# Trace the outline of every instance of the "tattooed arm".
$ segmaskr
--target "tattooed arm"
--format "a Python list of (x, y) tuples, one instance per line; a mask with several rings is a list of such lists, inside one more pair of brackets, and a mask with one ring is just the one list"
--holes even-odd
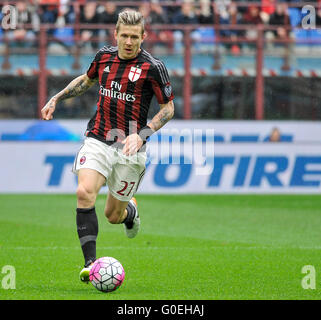
[(160, 110), (153, 118), (148, 124), (148, 125), (154, 132), (158, 130), (162, 127), (170, 120), (171, 120), (174, 115), (174, 104), (172, 100), (168, 102), (168, 103), (160, 105)]
[(166, 124), (170, 120), (171, 120), (174, 114), (174, 105), (173, 101), (169, 101), (168, 103), (160, 105), (160, 110), (147, 125), (147, 127), (143, 128), (139, 134), (132, 134), (127, 137), (121, 142), (124, 144), (123, 153), (128, 156), (134, 154), (142, 147), (144, 140), (148, 137), (154, 132), (158, 130)]
[(97, 79), (90, 79), (87, 74), (83, 74), (70, 82), (68, 86), (61, 91), (50, 99), (46, 105), (42, 108), (41, 112), (43, 120), (49, 120), (53, 119), (53, 114), (55, 110), (57, 103), (62, 100), (78, 96), (82, 94), (95, 84), (97, 81)]

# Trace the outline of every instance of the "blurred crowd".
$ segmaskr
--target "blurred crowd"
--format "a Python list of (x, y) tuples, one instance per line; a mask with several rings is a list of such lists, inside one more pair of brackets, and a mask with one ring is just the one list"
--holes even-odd
[[(181, 25), (187, 24), (200, 25), (236, 25), (262, 24), (276, 26), (268, 33), (268, 37), (282, 39), (288, 37), (290, 22), (288, 7), (289, 3), (298, 5), (297, 9), (301, 10), (300, 1), (294, 0), (266, 0), (248, 1), (246, 6), (244, 1), (222, 0), (184, 0), (179, 2), (166, 0), (163, 5), (161, 0), (152, 0), (150, 1), (132, 1), (133, 5), (128, 7), (137, 9), (143, 14), (148, 25), (164, 24)], [(115, 24), (119, 11), (127, 7), (128, 0), (125, 7), (122, 0), (104, 1), (78, 0), (29, 0), (27, 1), (2, 1), (0, 7), (11, 3), (15, 5), (17, 12), (17, 24), (15, 30), (8, 30), (8, 37), (12, 40), (24, 40), (35, 41), (41, 23), (55, 24), (55, 28), (49, 32), (54, 36), (74, 34), (74, 25), (78, 23), (87, 25), (94, 24)], [(256, 36), (255, 29), (243, 31), (236, 28), (222, 29), (218, 32), (220, 36), (232, 40), (242, 36), (250, 39)], [(149, 37), (156, 41), (178, 40), (177, 34), (180, 30), (176, 28), (172, 31), (158, 29), (149, 31)], [(98, 42), (92, 39), (98, 38), (102, 29), (80, 28), (80, 42), (86, 44), (90, 43), (94, 48), (98, 46)], [(316, 24), (321, 26), (321, 0), (310, 1), (308, 2), (316, 5)], [(79, 13), (75, 8), (75, 3), (79, 4)], [(104, 34), (108, 36), (108, 30), (103, 30)], [(1, 9), (2, 17), (5, 13)], [(31, 26), (28, 30), (25, 25)]]

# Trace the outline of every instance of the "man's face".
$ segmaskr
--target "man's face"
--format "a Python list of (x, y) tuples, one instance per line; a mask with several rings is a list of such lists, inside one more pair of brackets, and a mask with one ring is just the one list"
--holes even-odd
[(115, 30), (114, 36), (116, 40), (118, 47), (118, 54), (121, 59), (131, 59), (137, 56), (140, 50), (141, 43), (142, 43), (146, 35), (142, 33), (142, 25), (128, 25), (120, 24), (118, 32)]

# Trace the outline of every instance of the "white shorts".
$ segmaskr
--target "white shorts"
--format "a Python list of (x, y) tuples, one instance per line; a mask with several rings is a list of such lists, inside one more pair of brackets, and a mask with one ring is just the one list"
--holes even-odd
[(79, 170), (83, 168), (92, 169), (102, 174), (106, 179), (109, 191), (115, 198), (121, 201), (129, 201), (137, 191), (145, 172), (146, 152), (139, 152), (132, 156), (127, 156), (122, 153), (122, 150), (108, 145), (96, 139), (90, 137), (86, 137), (83, 144), (75, 158), (72, 172), (78, 175)]

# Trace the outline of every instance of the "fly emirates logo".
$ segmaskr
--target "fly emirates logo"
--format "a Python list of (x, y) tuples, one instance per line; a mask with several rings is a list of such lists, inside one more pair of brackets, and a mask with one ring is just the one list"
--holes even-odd
[(100, 88), (99, 93), (104, 96), (112, 98), (114, 98), (129, 102), (133, 102), (137, 99), (136, 98), (134, 95), (128, 94), (125, 92), (121, 92), (122, 85), (119, 83), (115, 81), (112, 81), (111, 84), (110, 89), (107, 89), (100, 85)]

